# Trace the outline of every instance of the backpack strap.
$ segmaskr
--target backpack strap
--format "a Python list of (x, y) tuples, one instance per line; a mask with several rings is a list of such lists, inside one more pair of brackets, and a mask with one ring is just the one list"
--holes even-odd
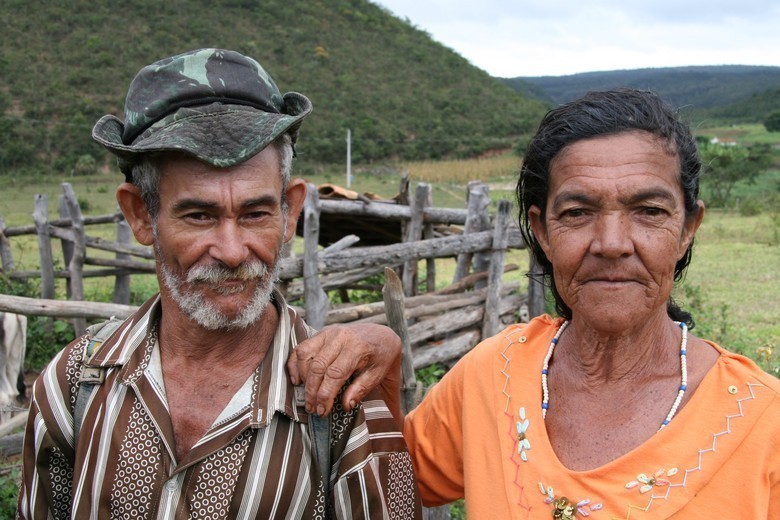
[(78, 443), (78, 435), (82, 424), (87, 403), (96, 386), (103, 384), (106, 369), (102, 367), (94, 367), (88, 365), (101, 346), (125, 321), (111, 317), (111, 319), (88, 327), (86, 332), (89, 342), (85, 349), (82, 368), (77, 389), (77, 397), (73, 412), (74, 442), (74, 450)]

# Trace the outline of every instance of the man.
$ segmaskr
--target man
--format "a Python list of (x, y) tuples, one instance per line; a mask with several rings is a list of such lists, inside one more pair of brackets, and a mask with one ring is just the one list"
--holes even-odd
[[(126, 180), (117, 190), (117, 200), (138, 242), (154, 247), (160, 292), (123, 323), (111, 323), (76, 340), (55, 357), (35, 385), (25, 440), (23, 477), (18, 511), (21, 518), (326, 518), (415, 518), (421, 514), (409, 456), (391, 413), (376, 393), (348, 412), (337, 405), (325, 424), (324, 437), (311, 431), (323, 423), (305, 410), (302, 388), (294, 388), (284, 367), (290, 351), (312, 332), (274, 288), (281, 246), (292, 238), (306, 192), (304, 181), (289, 178), (293, 149), (302, 119), (312, 111), (309, 99), (298, 93), (281, 94), (274, 82), (256, 61), (231, 50), (203, 49), (168, 58), (143, 68), (131, 83), (125, 102), (125, 121), (106, 115), (93, 128), (93, 137), (117, 156)], [(322, 336), (327, 343), (344, 339), (344, 328)]]

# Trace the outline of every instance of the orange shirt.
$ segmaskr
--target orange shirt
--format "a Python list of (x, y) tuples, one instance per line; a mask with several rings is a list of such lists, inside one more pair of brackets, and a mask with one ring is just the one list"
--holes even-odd
[[(562, 320), (542, 315), (526, 325), (514, 325), (477, 346), (453, 367), (406, 418), (404, 435), (410, 450), (423, 501), (430, 507), (465, 497), (467, 518), (501, 520), (506, 519), (551, 518), (554, 501), (566, 497), (581, 510), (575, 518), (612, 519), (712, 519), (780, 519), (780, 381), (760, 370), (751, 360), (714, 346), (721, 354), (690, 400), (669, 425), (634, 450), (601, 467), (586, 471), (570, 471), (558, 460), (548, 439), (541, 413), (541, 367), (550, 342)], [(520, 407), (529, 423), (525, 432), (531, 449), (522, 448), (527, 460), (522, 460), (517, 437)], [(599, 419), (583, 416), (583, 422)], [(637, 478), (642, 473), (647, 483)]]

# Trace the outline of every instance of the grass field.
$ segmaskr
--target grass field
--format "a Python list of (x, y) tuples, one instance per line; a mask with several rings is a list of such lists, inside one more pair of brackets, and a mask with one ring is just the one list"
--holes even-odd
[[(780, 209), (777, 205), (780, 170), (764, 172), (755, 184), (738, 186), (734, 193), (743, 200), (757, 199), (766, 201), (758, 215), (745, 216), (736, 211), (714, 210), (707, 213), (697, 238), (694, 260), (684, 283), (676, 289), (675, 298), (692, 310), (697, 322), (696, 334), (758, 359), (766, 369), (778, 374), (780, 370), (780, 283), (777, 276), (780, 263)], [(434, 206), (465, 208), (467, 182), (480, 179), (490, 184), (492, 201), (514, 198), (515, 175), (520, 161), (517, 156), (507, 152), (475, 160), (405, 163), (354, 167), (352, 189), (361, 192), (374, 192), (387, 199), (397, 194), (402, 172), (408, 172), (414, 183), (427, 182), (432, 185)], [(60, 192), (60, 182), (71, 182), (86, 215), (100, 215), (116, 211), (114, 189), (122, 178), (118, 173), (30, 182), (0, 176), (0, 214), (9, 226), (30, 224), (35, 193), (46, 193), (49, 199), (50, 218), (57, 218), (57, 197)], [(17, 268), (37, 269), (37, 247), (34, 237), (19, 237), (12, 240)], [(345, 176), (337, 165), (313, 170), (304, 167), (305, 179), (317, 185), (328, 182), (345, 185)], [(111, 289), (105, 280), (88, 279), (85, 291), (87, 299), (108, 299)], [(520, 270), (507, 275), (507, 280), (518, 280), (525, 285), (524, 271), (529, 263), (526, 251), (514, 251), (506, 261), (519, 264)], [(133, 292), (139, 300), (154, 291), (156, 286), (153, 276), (140, 276), (133, 279)], [(452, 262), (440, 261), (437, 267), (437, 286), (447, 285), (453, 271)], [(89, 231), (110, 239), (114, 233), (112, 224)], [(737, 129), (754, 139), (762, 137), (759, 127)], [(773, 139), (780, 140), (780, 135), (772, 134)], [(702, 191), (706, 201), (706, 185)], [(64, 294), (64, 285), (57, 290)], [(723, 131), (737, 131), (730, 127)]]

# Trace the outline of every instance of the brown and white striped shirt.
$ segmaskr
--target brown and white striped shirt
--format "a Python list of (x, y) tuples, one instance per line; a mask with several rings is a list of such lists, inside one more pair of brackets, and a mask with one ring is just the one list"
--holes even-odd
[[(166, 399), (156, 332), (161, 312), (159, 298), (148, 301), (106, 341), (88, 363), (105, 369), (105, 381), (94, 390), (88, 402), (74, 449), (73, 411), (88, 338), (78, 338), (56, 356), (35, 383), (25, 439), (23, 472), (18, 511), (19, 518), (130, 518), (134, 519), (225, 518), (324, 518), (323, 484), (313, 456), (307, 414), (284, 370), (288, 353), (311, 331), (301, 318), (275, 293), (280, 319), (272, 347), (263, 361), (184, 460), (175, 460), (172, 425)], [(331, 416), (330, 507), (336, 518), (421, 518), (421, 511), (410, 459), (401, 434), (385, 403), (375, 393), (349, 414), (338, 405)]]

